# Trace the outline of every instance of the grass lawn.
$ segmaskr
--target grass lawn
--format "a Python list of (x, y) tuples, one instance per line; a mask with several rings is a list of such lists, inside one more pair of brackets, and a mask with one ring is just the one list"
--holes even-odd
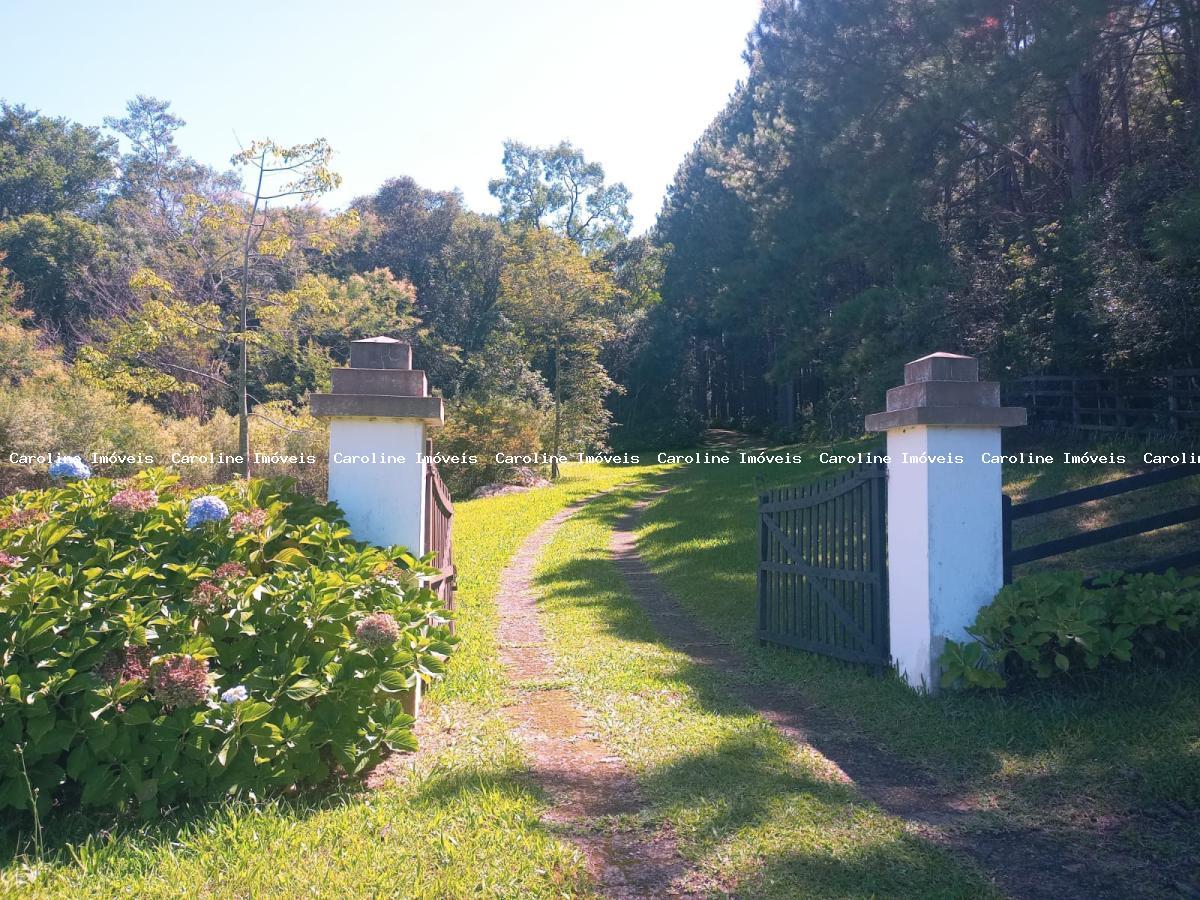
[(538, 589), (559, 668), (603, 735), (632, 768), (651, 805), (644, 818), (669, 824), (684, 854), (716, 884), (738, 896), (793, 897), (989, 897), (987, 882), (863, 798), (819, 753), (797, 749), (762, 718), (731, 698), (723, 686), (726, 676), (666, 647), (629, 595), (607, 552), (612, 523), (641, 490), (622, 490), (590, 505), (562, 527), (543, 555), (537, 571)]
[[(1038, 690), (1003, 696), (957, 694), (934, 698), (916, 696), (896, 678), (877, 678), (860, 669), (822, 657), (759, 646), (755, 638), (756, 476), (767, 486), (802, 483), (821, 469), (807, 459), (801, 466), (689, 466), (672, 471), (665, 480), (673, 489), (648, 510), (639, 534), (642, 554), (690, 612), (728, 637), (751, 659), (757, 676), (799, 683), (812, 699), (846, 716), (847, 722), (961, 790), (980, 810), (979, 827), (1000, 816), (1007, 824), (1046, 828), (1061, 838), (1085, 844), (1101, 838), (1128, 854), (1130, 876), (1136, 878), (1136, 867), (1195, 853), (1196, 809), (1200, 804), (1200, 666), (1195, 658), (1171, 667), (1139, 671), (1117, 670), (1069, 690)], [(1042, 494), (1116, 477), (1111, 469), (1054, 467), (1044, 471), (1014, 466), (1006, 473), (1010, 491)]]
[(547, 830), (538, 819), (543, 804), (526, 779), (524, 758), (498, 707), (505, 683), (496, 657), (494, 597), (499, 573), (524, 536), (565, 504), (613, 484), (643, 477), (650, 470), (575, 464), (554, 488), (457, 504), (454, 545), (460, 566), (459, 633), (463, 640), (446, 680), (431, 693), (425, 712), (431, 749), (419, 757), (412, 772), (376, 790), (344, 789), (316, 797), (258, 803), (237, 802), (169, 815), (154, 826), (62, 815), (48, 825), (44, 861), (29, 858), (29, 831), (3, 833), (0, 895), (37, 897), (182, 896), (559, 896), (590, 893), (580, 856), (573, 846)]

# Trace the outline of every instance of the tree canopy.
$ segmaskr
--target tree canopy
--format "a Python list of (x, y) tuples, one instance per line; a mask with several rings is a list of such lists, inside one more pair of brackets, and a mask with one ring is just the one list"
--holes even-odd
[(939, 348), (979, 355), (991, 376), (1191, 368), (1197, 364), (1196, 293), (1197, 139), (1200, 129), (1200, 11), (1194, 3), (1103, 0), (1046, 4), (998, 4), (969, 0), (768, 0), (747, 44), (750, 75), (684, 160), (668, 195), (654, 235), (666, 252), (661, 304), (650, 318), (647, 346), (619, 415), (636, 429), (677, 420), (685, 433), (699, 421), (855, 432), (907, 360)]

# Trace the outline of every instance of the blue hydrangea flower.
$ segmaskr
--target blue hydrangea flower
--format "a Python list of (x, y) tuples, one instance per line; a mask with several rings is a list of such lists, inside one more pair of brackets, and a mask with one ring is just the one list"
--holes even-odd
[(221, 694), (221, 701), (227, 704), (246, 700), (248, 696), (247, 688), (243, 685), (238, 685), (227, 690)]
[(194, 499), (190, 502), (185, 526), (190, 529), (208, 522), (222, 521), (229, 516), (228, 506), (220, 498), (210, 495), (206, 495)]
[(87, 464), (79, 456), (61, 456), (49, 467), (49, 476), (55, 479), (76, 479), (83, 480), (91, 477), (92, 473)]

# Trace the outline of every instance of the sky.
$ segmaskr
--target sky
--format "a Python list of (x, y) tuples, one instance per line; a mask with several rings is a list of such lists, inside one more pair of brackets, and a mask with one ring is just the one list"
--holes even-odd
[(472, 209), (496, 211), (486, 183), (501, 174), (502, 141), (509, 138), (542, 146), (569, 139), (603, 166), (609, 181), (624, 181), (632, 192), (636, 232), (651, 227), (679, 163), (746, 73), (742, 52), (760, 0), (364, 0), (271, 2), (87, 0), (0, 0), (0, 98), (91, 125), (123, 114), (126, 101), (140, 92), (172, 101), (172, 111), (188, 123), (177, 138), (184, 152), (221, 169), (241, 144), (264, 136), (289, 145), (325, 136), (335, 149), (334, 166), (345, 181), (325, 205), (335, 208), (375, 189), (387, 178), (408, 174), (428, 189), (460, 189)]

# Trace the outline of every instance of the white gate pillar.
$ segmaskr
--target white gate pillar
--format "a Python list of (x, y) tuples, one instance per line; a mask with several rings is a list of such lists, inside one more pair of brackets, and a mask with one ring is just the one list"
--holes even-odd
[(329, 419), (329, 477), (328, 498), (342, 508), (355, 538), (381, 546), (401, 545), (417, 556), (425, 554), (425, 524), (427, 497), (425, 481), (426, 428), (444, 425), (443, 399), (429, 396), (424, 371), (411, 369), (411, 346), (389, 337), (375, 337), (351, 342), (350, 368), (332, 370), (332, 394), (310, 394), (312, 415)]
[(935, 693), (941, 675), (937, 662), (946, 639), (963, 640), (979, 609), (991, 601), (1003, 583), (1002, 487), (1000, 428), (1026, 424), (1026, 409), (1000, 406), (999, 383), (978, 381), (978, 360), (949, 353), (934, 353), (905, 365), (905, 385), (887, 391), (887, 411), (866, 416), (865, 430), (887, 432), (889, 617), (890, 652), (895, 665), (911, 687)]

